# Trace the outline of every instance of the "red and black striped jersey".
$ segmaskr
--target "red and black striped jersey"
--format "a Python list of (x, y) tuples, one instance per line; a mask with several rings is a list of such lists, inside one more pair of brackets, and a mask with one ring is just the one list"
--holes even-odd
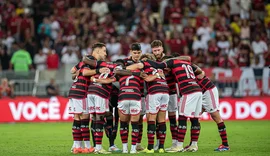
[(189, 62), (179, 60), (175, 59), (173, 59), (166, 62), (168, 68), (172, 68), (172, 72), (174, 75), (178, 83), (179, 90), (182, 95), (188, 94), (196, 92), (200, 92), (202, 91), (199, 85), (197, 84), (195, 75), (191, 66), (191, 63)]
[[(214, 83), (206, 76), (205, 76), (201, 79), (196, 78), (196, 80), (199, 85), (202, 89), (203, 93), (206, 91), (211, 89), (215, 87)], [(192, 65), (193, 70), (196, 71), (199, 67), (195, 65)], [(195, 73), (195, 76), (199, 75)]]
[[(99, 83), (91, 82), (88, 88), (88, 94), (94, 94), (106, 99), (109, 99), (112, 89), (112, 84), (101, 84)], [(96, 68), (101, 68), (106, 67), (110, 69), (111, 71), (110, 73), (106, 74), (97, 74), (93, 76), (97, 79), (102, 78), (108, 78), (112, 76), (113, 76), (113, 71), (117, 64), (110, 63), (103, 61), (97, 61)]]
[[(140, 85), (141, 79), (139, 76), (130, 75), (132, 76), (124, 76), (120, 77), (119, 82), (120, 86), (120, 90), (118, 99), (119, 101), (128, 100), (141, 100), (141, 93), (140, 89), (141, 83)], [(136, 70), (132, 72), (139, 72), (139, 70)]]
[(176, 94), (177, 93), (176, 88), (176, 81), (174, 75), (173, 76), (172, 72), (167, 73), (169, 74), (165, 74), (166, 79), (169, 89), (169, 95)]
[(89, 68), (85, 63), (81, 62), (80, 62), (75, 66), (76, 70), (79, 70), (79, 74), (74, 81), (69, 91), (68, 98), (70, 98), (81, 99), (86, 98), (87, 93), (87, 89), (90, 81), (89, 82), (89, 77), (84, 76), (82, 75), (83, 71), (84, 70), (88, 68)]
[[(165, 76), (167, 83), (167, 84), (169, 88), (169, 95), (175, 94), (177, 93), (176, 88), (176, 81), (174, 77), (174, 76), (171, 71), (168, 71), (164, 70)], [(161, 62), (165, 59), (163, 59), (165, 55), (159, 60), (157, 60), (157, 62)]]
[[(153, 81), (149, 82), (146, 83), (147, 87), (147, 90), (148, 94), (163, 93), (168, 93), (169, 91), (168, 85), (167, 84), (165, 76), (164, 78), (157, 78)], [(156, 68), (154, 68), (158, 66), (154, 66), (154, 64), (148, 61), (145, 61), (141, 63), (145, 64), (144, 65), (144, 69), (143, 67), (144, 72), (145, 72), (149, 75), (153, 75), (157, 72), (159, 71), (157, 70), (161, 70), (163, 69)]]
[[(133, 59), (129, 58), (125, 58), (124, 60), (125, 64), (125, 66), (128, 66), (134, 64), (139, 62), (135, 62)], [(144, 97), (144, 81), (141, 77), (140, 79), (140, 87), (141, 97)]]

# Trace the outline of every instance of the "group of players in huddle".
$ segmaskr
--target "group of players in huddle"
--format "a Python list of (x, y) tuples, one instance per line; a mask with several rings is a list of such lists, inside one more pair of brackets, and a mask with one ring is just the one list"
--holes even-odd
[[(84, 59), (71, 69), (72, 77), (74, 81), (69, 92), (69, 112), (74, 115), (74, 120), (72, 130), (74, 143), (71, 150), (74, 154), (79, 153), (94, 153), (107, 154), (112, 152), (132, 153), (138, 153), (139, 151), (147, 153), (153, 153), (157, 150), (159, 153), (170, 152), (179, 152), (188, 151), (195, 152), (199, 149), (197, 144), (200, 132), (200, 126), (199, 119), (202, 112), (208, 112), (216, 123), (219, 131), (222, 143), (215, 151), (226, 151), (230, 149), (228, 144), (225, 124), (221, 118), (218, 110), (219, 104), (219, 97), (217, 89), (201, 68), (191, 62), (190, 57), (186, 56), (166, 56), (163, 52), (163, 43), (159, 40), (154, 40), (151, 44), (152, 54), (142, 54), (140, 43), (133, 43), (130, 48), (130, 57), (122, 60), (118, 60), (114, 62), (106, 62), (106, 46), (102, 43), (95, 43), (92, 47), (92, 54), (83, 58)], [(167, 110), (170, 123), (170, 129), (172, 136), (172, 146), (164, 150), (164, 144), (166, 136), (166, 114)], [(148, 146), (144, 149), (141, 145), (141, 141), (143, 132), (143, 118), (146, 113)], [(185, 148), (183, 144), (187, 128), (187, 120), (189, 117), (191, 124), (191, 141)], [(120, 134), (122, 142), (122, 150), (116, 147), (114, 143), (118, 129), (118, 122), (120, 118)], [(102, 148), (103, 130), (109, 139), (110, 145), (108, 152)], [(130, 151), (128, 149), (129, 123), (131, 123), (131, 137), (132, 139)], [(93, 146), (90, 145), (90, 135), (92, 133)], [(90, 114), (91, 116), (91, 133), (89, 129)], [(154, 139), (156, 135), (157, 142), (154, 147)], [(178, 125), (176, 118), (176, 112), (178, 112)]]

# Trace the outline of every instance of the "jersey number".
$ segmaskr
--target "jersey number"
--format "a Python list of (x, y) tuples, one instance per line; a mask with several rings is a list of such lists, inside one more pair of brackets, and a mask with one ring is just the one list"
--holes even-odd
[(191, 66), (189, 65), (187, 65), (183, 64), (182, 67), (185, 68), (186, 74), (187, 74), (187, 78), (190, 78), (195, 79), (195, 75)]
[(132, 75), (126, 78), (125, 86), (128, 86), (129, 84), (129, 80), (135, 77)]

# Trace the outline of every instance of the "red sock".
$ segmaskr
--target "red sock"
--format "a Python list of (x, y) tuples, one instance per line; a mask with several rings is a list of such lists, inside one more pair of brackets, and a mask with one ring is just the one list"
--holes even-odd
[(120, 134), (122, 142), (123, 143), (127, 143), (128, 141), (128, 132), (129, 134), (128, 128), (128, 124), (129, 123), (120, 121)]
[(177, 140), (177, 136), (178, 130), (177, 132), (178, 127), (177, 129), (176, 117), (174, 114), (173, 116), (169, 116), (170, 125), (170, 129), (172, 137), (173, 140)]
[(72, 129), (73, 139), (75, 141), (82, 141), (82, 134), (80, 129), (81, 123), (79, 120), (74, 120)]
[(143, 132), (143, 125), (141, 123), (139, 126), (138, 124), (139, 133), (137, 141), (137, 143), (141, 143)]
[(95, 134), (94, 132), (95, 137), (95, 141), (96, 145), (101, 145), (102, 143), (103, 133), (104, 121), (102, 120), (98, 120), (100, 121), (96, 121), (95, 126)]
[(220, 122), (222, 123), (216, 124), (218, 125), (218, 129), (220, 134), (220, 136), (222, 140), (222, 144), (225, 146), (229, 146), (228, 143), (226, 130), (226, 126), (225, 126), (224, 122)]
[(178, 131), (178, 142), (184, 142), (185, 134), (186, 136), (187, 122), (187, 118), (185, 116), (181, 116), (180, 114), (178, 121), (179, 122)]
[(82, 120), (81, 121), (81, 130), (82, 136), (84, 141), (90, 141), (90, 136), (89, 123), (89, 119), (84, 119)]
[(148, 150), (154, 149), (153, 148), (154, 144), (154, 140), (156, 128), (156, 125), (154, 121), (148, 121), (148, 129), (147, 133), (148, 137)]
[(159, 148), (164, 148), (164, 144), (166, 136), (166, 123), (164, 122), (160, 123), (159, 124), (159, 128), (158, 135), (160, 140), (159, 141)]
[(136, 145), (139, 133), (138, 124), (138, 122), (131, 122), (132, 128), (132, 145)]

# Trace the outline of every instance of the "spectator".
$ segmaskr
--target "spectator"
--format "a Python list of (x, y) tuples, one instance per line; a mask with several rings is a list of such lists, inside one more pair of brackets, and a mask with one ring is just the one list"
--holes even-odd
[(6, 46), (0, 46), (0, 62), (1, 62), (0, 66), (1, 66), (0, 70), (8, 70), (9, 68), (10, 55), (8, 55)]
[(241, 19), (249, 19), (250, 15), (248, 14), (250, 14), (251, 0), (240, 0), (240, 15)]
[(250, 39), (250, 29), (249, 25), (248, 20), (242, 20), (241, 29), (241, 36), (240, 34), (241, 40), (245, 40), (249, 41)]
[(123, 53), (119, 51), (123, 50), (122, 49), (121, 45), (116, 39), (116, 37), (112, 36), (110, 39), (110, 43), (107, 43), (106, 45), (108, 52), (109, 56), (115, 55), (119, 53)]
[(252, 5), (253, 7), (253, 11), (255, 19), (258, 19), (263, 20), (264, 16), (265, 7), (264, 2), (264, 0), (253, 0), (253, 4)]
[(266, 43), (262, 40), (261, 40), (259, 35), (257, 35), (255, 39), (256, 40), (252, 42), (252, 48), (255, 55), (255, 56), (258, 55), (260, 59), (260, 62), (264, 63), (263, 64), (263, 66), (265, 61), (263, 55), (263, 54), (268, 51), (268, 48)]
[(238, 16), (236, 15), (233, 16), (233, 21), (230, 25), (232, 32), (234, 35), (240, 35), (241, 29), (240, 30), (241, 23), (240, 22), (242, 21), (240, 21)]
[(36, 69), (42, 71), (40, 70), (45, 70), (46, 68), (47, 55), (43, 53), (44, 52), (40, 49), (38, 54), (35, 54), (34, 58), (34, 62), (36, 66)]
[(220, 55), (220, 51), (216, 44), (216, 43), (215, 39), (213, 39), (209, 41), (208, 50), (209, 62), (210, 66), (214, 66), (212, 67), (218, 66), (219, 57)]
[(25, 31), (29, 29), (30, 31), (31, 38), (32, 37), (34, 37), (35, 30), (34, 27), (34, 22), (32, 18), (31, 18), (29, 14), (25, 13), (23, 15), (22, 13), (22, 18), (18, 24), (19, 29), (18, 27), (18, 29), (21, 37), (25, 35)]
[(142, 54), (149, 53), (151, 53), (151, 47), (150, 43), (151, 39), (149, 36), (146, 36), (143, 41), (143, 42), (140, 43), (142, 52)]
[(208, 47), (207, 46), (204, 41), (201, 40), (201, 36), (197, 36), (197, 40), (194, 41), (192, 47), (192, 49), (195, 55), (198, 53), (198, 49), (204, 49), (202, 50), (206, 51)]
[(270, 67), (270, 45), (268, 45), (268, 51), (264, 53), (265, 64), (266, 68), (267, 66)]
[(60, 23), (57, 21), (55, 16), (53, 15), (51, 15), (50, 18), (51, 24), (50, 22), (51, 31), (51, 35), (50, 35), (54, 41), (55, 40), (56, 40), (58, 36), (59, 31), (61, 27), (60, 28)]
[(50, 82), (46, 87), (47, 96), (51, 97), (49, 96), (55, 96), (59, 95), (59, 89), (58, 85), (55, 84), (55, 80), (53, 78), (50, 80)]
[(220, 58), (219, 63), (219, 67), (226, 68), (230, 68), (230, 69), (238, 67), (237, 66), (237, 65), (235, 61), (230, 58), (229, 58), (227, 54), (222, 54), (224, 55)]
[(223, 35), (224, 36), (221, 36), (219, 41), (217, 43), (218, 48), (220, 48), (222, 54), (228, 54), (229, 53), (230, 43), (227, 38), (227, 37)]
[(14, 37), (12, 36), (11, 31), (9, 31), (7, 32), (7, 36), (5, 39), (3, 38), (2, 42), (7, 48), (7, 50), (10, 54), (10, 52), (12, 45), (15, 41)]
[(64, 64), (74, 64), (78, 63), (79, 60), (77, 54), (73, 52), (72, 53), (72, 49), (67, 49), (67, 52), (64, 54), (63, 55), (61, 59), (61, 62)]
[(50, 36), (51, 34), (51, 28), (49, 19), (46, 17), (42, 19), (44, 20), (43, 21), (38, 27), (38, 34), (43, 35)]
[(11, 18), (7, 21), (7, 28), (10, 32), (11, 30), (11, 34), (14, 38), (14, 35), (17, 35), (19, 22), (20, 22), (20, 17), (16, 15), (16, 13), (14, 10), (11, 14)]
[(99, 19), (98, 22), (101, 23), (105, 22), (105, 18), (106, 20), (105, 16), (108, 12), (109, 14), (109, 11), (107, 3), (102, 0), (98, 0), (92, 4), (91, 11), (96, 14), (97, 14)]
[(243, 44), (242, 44), (240, 48), (239, 53), (237, 58), (237, 62), (239, 67), (249, 67), (250, 65), (250, 55), (251, 49), (249, 45)]
[(205, 66), (207, 61), (205, 57), (204, 50), (199, 48), (196, 55), (194, 60), (193, 60), (195, 64), (197, 64), (199, 66)]
[(9, 69), (11, 70), (13, 67), (15, 72), (28, 72), (32, 67), (32, 60), (30, 55), (28, 51), (24, 50), (23, 47), (24, 47), (22, 43), (21, 45), (21, 49), (17, 50), (12, 56), (10, 63), (10, 65)]
[(0, 92), (0, 98), (7, 96), (12, 97), (14, 97), (14, 89), (12, 84), (9, 84), (8, 80), (7, 78), (3, 78), (1, 79)]
[(229, 5), (230, 3), (230, 14), (232, 17), (236, 15), (237, 16), (241, 15), (240, 14), (240, 9), (239, 0), (228, 0), (230, 1)]
[(208, 21), (204, 21), (202, 22), (202, 26), (201, 26), (197, 29), (197, 33), (195, 33), (199, 36), (201, 36), (201, 39), (204, 43), (205, 44), (209, 43), (208, 42), (211, 38), (211, 34), (212, 30), (207, 22)]
[(50, 50), (48, 53), (47, 59), (46, 64), (47, 62), (47, 69), (51, 70), (55, 70), (58, 69), (59, 63), (59, 58), (55, 51), (56, 50)]
[(254, 60), (252, 64), (251, 65), (252, 68), (262, 68), (265, 66), (261, 63), (263, 62), (260, 62), (260, 57), (257, 55), (255, 55), (254, 58)]

